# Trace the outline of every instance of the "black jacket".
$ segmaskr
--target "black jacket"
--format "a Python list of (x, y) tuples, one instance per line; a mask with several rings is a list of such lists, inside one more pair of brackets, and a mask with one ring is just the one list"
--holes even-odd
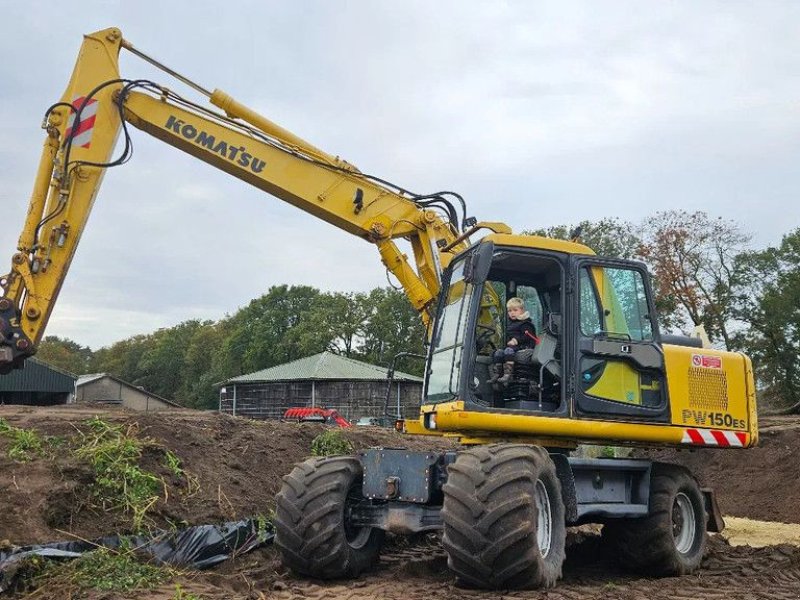
[(508, 342), (512, 339), (517, 340), (517, 345), (513, 348), (518, 349), (534, 348), (538, 340), (536, 336), (536, 331), (530, 318), (526, 318), (521, 320), (515, 320), (509, 319), (508, 323), (507, 334)]

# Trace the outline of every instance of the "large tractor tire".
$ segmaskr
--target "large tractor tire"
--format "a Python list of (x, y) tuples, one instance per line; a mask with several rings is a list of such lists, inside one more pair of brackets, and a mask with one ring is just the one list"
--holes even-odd
[(444, 496), (442, 515), (444, 526), (443, 544), (448, 555), (448, 565), (455, 575), (457, 585), (487, 589), (527, 589), (552, 587), (561, 576), (565, 552), (565, 511), (555, 466), (546, 451), (539, 447), (516, 444), (501, 444), (475, 448), (459, 453), (455, 462), (449, 466), (447, 483), (443, 486)]
[(677, 576), (690, 574), (700, 566), (707, 543), (706, 525), (707, 521), (703, 496), (696, 481), (685, 469), (676, 466), (655, 463), (653, 467), (650, 486), (650, 513), (646, 518), (611, 520), (603, 528), (603, 537), (609, 544), (611, 552), (615, 553), (620, 565), (628, 569), (661, 576)]
[(282, 489), (276, 497), (276, 544), (281, 552), (283, 564), (299, 575), (323, 579), (349, 578), (356, 576), (377, 562), (385, 533), (379, 529), (352, 526), (349, 522), (349, 508), (362, 500), (362, 468), (357, 458), (343, 456), (312, 459), (296, 465), (290, 474), (284, 477)]

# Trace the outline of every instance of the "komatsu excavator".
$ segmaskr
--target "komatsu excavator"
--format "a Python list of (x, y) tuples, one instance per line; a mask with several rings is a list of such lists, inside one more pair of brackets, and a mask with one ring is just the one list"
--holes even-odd
[[(603, 523), (603, 537), (622, 564), (654, 574), (679, 575), (698, 569), (709, 532), (724, 527), (711, 490), (703, 490), (685, 468), (644, 459), (582, 458), (572, 451), (579, 445), (749, 448), (757, 443), (756, 405), (752, 366), (746, 355), (709, 349), (690, 339), (660, 333), (648, 273), (643, 263), (600, 257), (580, 243), (512, 233), (506, 224), (469, 219), (461, 197), (456, 193), (413, 194), (319, 149), (218, 90), (209, 91), (133, 47), (116, 27), (86, 35), (63, 98), (46, 109), (44, 147), (24, 227), (8, 274), (0, 278), (0, 368), (7, 371), (35, 352), (82, 234), (105, 170), (125, 163), (131, 151), (129, 124), (373, 245), (429, 328), (429, 341), (423, 396), (418, 419), (400, 423), (404, 433), (458, 438), (461, 450), (423, 452), (384, 448), (302, 462), (286, 478), (276, 501), (277, 543), (285, 564), (299, 575), (320, 578), (354, 577), (378, 561), (385, 532), (404, 533), (441, 530), (449, 565), (459, 585), (495, 589), (550, 587), (561, 577), (567, 525)], [(511, 297), (523, 298), (537, 332), (538, 344), (515, 355), (514, 376), (509, 385), (499, 385), (489, 376), (493, 353), (506, 342), (505, 302)], [(124, 48), (205, 96), (213, 107), (186, 99), (162, 84), (120, 76), (117, 57)], [(411, 243), (412, 261), (396, 245), (400, 239)], [(117, 157), (112, 156), (120, 131), (124, 139)]]

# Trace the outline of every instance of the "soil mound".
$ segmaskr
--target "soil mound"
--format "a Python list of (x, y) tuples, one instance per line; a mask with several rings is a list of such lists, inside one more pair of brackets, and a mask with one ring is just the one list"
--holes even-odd
[[(143, 466), (165, 480), (165, 491), (151, 515), (155, 526), (211, 523), (268, 513), (274, 506), (273, 499), (281, 485), (281, 478), (291, 470), (293, 464), (311, 455), (311, 443), (327, 426), (308, 423), (259, 422), (213, 413), (193, 411), (175, 411), (145, 414), (114, 409), (103, 410), (67, 407), (38, 408), (0, 407), (0, 417), (13, 427), (34, 429), (41, 435), (69, 439), (86, 430), (87, 421), (96, 416), (109, 423), (136, 429), (138, 437), (152, 439), (153, 446), (145, 447), (141, 461)], [(117, 511), (87, 506), (85, 491), (95, 476), (85, 462), (78, 460), (66, 447), (47, 457), (35, 457), (23, 463), (8, 456), (9, 438), (0, 434), (0, 496), (3, 508), (0, 512), (0, 539), (19, 545), (48, 542), (77, 536), (88, 539), (114, 533), (125, 533), (131, 522)], [(378, 446), (418, 449), (451, 447), (450, 443), (437, 438), (411, 438), (390, 430), (370, 427), (341, 430), (356, 449)], [(167, 449), (179, 459), (191, 482), (172, 476), (159, 461)]]

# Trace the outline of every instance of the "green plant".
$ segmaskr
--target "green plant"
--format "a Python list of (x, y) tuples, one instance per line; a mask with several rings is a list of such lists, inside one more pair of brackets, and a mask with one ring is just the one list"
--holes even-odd
[(600, 453), (600, 457), (605, 458), (613, 458), (616, 456), (616, 452), (615, 447), (611, 446), (603, 446)]
[(256, 525), (256, 532), (257, 538), (260, 543), (265, 543), (274, 529), (273, 524), (275, 515), (274, 510), (270, 510), (267, 514), (259, 514), (255, 517)]
[(202, 596), (185, 590), (178, 584), (176, 584), (175, 589), (175, 594), (169, 600), (205, 600)]
[(91, 490), (94, 497), (105, 510), (119, 509), (132, 514), (133, 531), (141, 531), (144, 527), (147, 513), (156, 503), (164, 486), (163, 480), (154, 474), (141, 468), (139, 464), (143, 447), (153, 442), (136, 437), (136, 425), (131, 426), (126, 429), (119, 425), (112, 425), (96, 417), (86, 422), (91, 433), (84, 435), (81, 443), (75, 450), (75, 456), (88, 461), (95, 473), (95, 479)]
[(315, 437), (312, 441), (311, 445), (312, 455), (317, 456), (327, 456), (348, 454), (353, 451), (353, 447), (349, 440), (347, 440), (340, 429), (330, 429)]
[(11, 459), (21, 462), (26, 462), (37, 456), (42, 456), (45, 452), (44, 443), (43, 439), (35, 430), (19, 428), (12, 426), (4, 419), (0, 418), (0, 434), (4, 435), (8, 438), (10, 442), (7, 453)]
[(179, 478), (184, 475), (184, 472), (180, 458), (171, 451), (169, 450), (165, 450), (164, 461), (165, 466), (175, 477)]
[(71, 588), (76, 587), (85, 590), (91, 589), (110, 592), (126, 592), (143, 589), (151, 589), (165, 582), (176, 574), (173, 570), (141, 562), (131, 550), (116, 551), (100, 548), (69, 562), (57, 563), (49, 563), (41, 573), (33, 578), (32, 583), (39, 591), (50, 591), (66, 586)]

